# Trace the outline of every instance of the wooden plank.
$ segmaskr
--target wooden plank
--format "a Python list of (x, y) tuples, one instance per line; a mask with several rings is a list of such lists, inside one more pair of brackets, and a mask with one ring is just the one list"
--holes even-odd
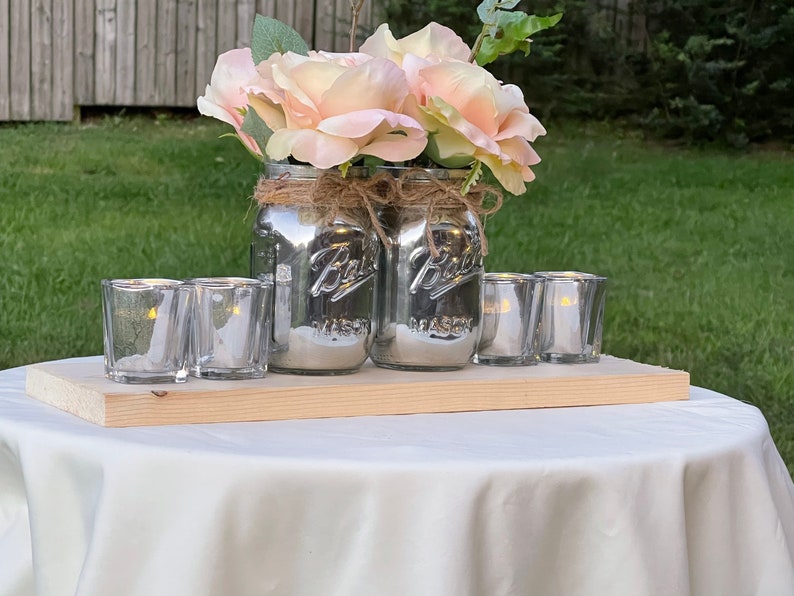
[(237, 35), (237, 23), (236, 0), (218, 0), (218, 7), (216, 31), (217, 37), (217, 53), (220, 54), (236, 47)]
[(95, 104), (94, 95), (94, 69), (95, 7), (94, 0), (75, 0), (74, 13), (75, 46), (74, 69), (74, 90), (75, 102), (79, 105), (91, 105)]
[(52, 119), (66, 121), (74, 120), (74, 95), (74, 22), (73, 18), (74, 0), (53, 0), (53, 11), (52, 15), (53, 29), (53, 66), (52, 89)]
[(252, 28), (256, 12), (256, 5), (255, 0), (237, 0), (237, 35), (235, 44), (235, 48), (250, 47)]
[(350, 0), (336, 0), (334, 12), (334, 22), (333, 51), (340, 52), (348, 52), (350, 45), (350, 30), (352, 22), (350, 4)]
[(126, 106), (135, 104), (136, 46), (136, 6), (138, 2), (131, 0), (119, 0), (116, 11), (116, 26), (117, 40), (115, 58), (115, 68), (108, 76), (115, 76), (114, 105)]
[(167, 106), (176, 104), (176, 57), (177, 35), (177, 8), (175, 0), (158, 0), (157, 25), (157, 48), (155, 65), (156, 97), (157, 105)]
[(10, 67), (11, 63), (10, 46), (10, 11), (9, 0), (0, 0), (0, 121), (10, 120)]
[(335, 8), (336, 4), (335, 0), (316, 0), (315, 9), (314, 42), (313, 47), (318, 50), (332, 51), (333, 49), (335, 30)]
[[(279, 18), (278, 14), (278, 10), (280, 2), (276, 0), (256, 0), (256, 13), (274, 18)], [(304, 1), (303, 3), (311, 8), (312, 2), (310, 1)]]
[(116, 79), (114, 73), (116, 65), (117, 32), (116, 23), (117, 18), (116, 5), (116, 0), (96, 0), (95, 23), (95, 59), (94, 63), (95, 69), (94, 103), (98, 105), (113, 105), (115, 96), (115, 85)]
[(137, 0), (137, 11), (135, 41), (135, 104), (145, 106), (155, 105), (157, 97), (156, 90), (157, 28), (157, 0)]
[(357, 374), (335, 377), (315, 377), (269, 374), (265, 379), (245, 381), (215, 381), (191, 378), (186, 384), (124, 385), (104, 379), (102, 361), (76, 363), (60, 362), (27, 366), (26, 391), (29, 396), (98, 424), (115, 427), (196, 423), (472, 411), (658, 402), (689, 399), (689, 373), (604, 356), (599, 363), (576, 365), (542, 364), (524, 367), (492, 367), (471, 365), (459, 371), (435, 373), (395, 371), (377, 368), (369, 361)]
[(12, 0), (10, 8), (10, 45), (9, 54), (13, 57), (10, 72), (10, 119), (15, 120), (29, 120), (31, 116), (31, 48), (30, 39), (31, 27), (30, 0)]
[(31, 111), (31, 119), (36, 120), (50, 120), (52, 116), (52, 78), (53, 74), (52, 39), (52, 0), (33, 0), (31, 16)]
[[(279, 0), (277, 4), (276, 13), (276, 18), (285, 23), (295, 28), (295, 24), (296, 0)], [(304, 0), (303, 4), (311, 4)]]
[(176, 106), (190, 106), (195, 104), (196, 97), (195, 93), (196, 87), (196, 68), (197, 0), (178, 0), (177, 5), (176, 92)]
[(295, 3), (294, 26), (296, 30), (300, 33), (311, 49), (314, 49), (314, 3), (299, 1)]
[(210, 83), (211, 76), (218, 54), (216, 24), (218, 19), (217, 10), (218, 4), (216, 0), (199, 0), (197, 7), (196, 32), (196, 74), (195, 88), (193, 92), (193, 103), (197, 97), (204, 94), (206, 85)]

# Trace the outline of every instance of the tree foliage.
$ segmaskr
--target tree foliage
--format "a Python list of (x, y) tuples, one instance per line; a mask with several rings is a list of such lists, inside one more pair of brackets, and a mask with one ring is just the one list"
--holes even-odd
[[(545, 118), (627, 119), (657, 135), (690, 141), (720, 141), (739, 146), (756, 141), (781, 140), (794, 143), (794, 25), (794, 6), (790, 0), (634, 0), (616, 14), (613, 4), (596, 0), (538, 0), (521, 2), (515, 9), (547, 16), (562, 11), (565, 17), (553, 28), (532, 36), (530, 57), (518, 54), (502, 57), (488, 66), (499, 78), (521, 86), (533, 111)], [(471, 45), (478, 34), (477, 0), (389, 0), (385, 15), (397, 34), (407, 34), (434, 20), (453, 28)]]

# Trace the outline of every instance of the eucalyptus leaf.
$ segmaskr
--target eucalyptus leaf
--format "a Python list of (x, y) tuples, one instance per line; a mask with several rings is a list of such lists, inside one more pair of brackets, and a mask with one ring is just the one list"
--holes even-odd
[(272, 18), (257, 14), (253, 26), (251, 47), (254, 63), (258, 64), (275, 53), (285, 53), (290, 51), (302, 55), (308, 55), (308, 46), (299, 33), (287, 24)]
[(540, 17), (520, 12), (499, 11), (497, 15), (496, 33), (484, 38), (476, 57), (478, 65), (482, 66), (496, 60), (499, 56), (521, 51), (527, 56), (530, 52), (530, 36), (538, 32), (553, 27), (562, 19), (562, 12), (546, 17)]
[(504, 9), (509, 10), (515, 7), (521, 0), (484, 0), (477, 8), (477, 14), (483, 24), (488, 25), (492, 25), (496, 24), (496, 12), (500, 9)]
[(248, 109), (244, 117), (241, 127), (241, 131), (252, 137), (264, 154), (265, 147), (273, 132), (267, 125), (263, 119), (258, 115), (256, 111), (252, 109)]
[(478, 181), (482, 175), (482, 161), (476, 160), (465, 178), (460, 192), (465, 195)]

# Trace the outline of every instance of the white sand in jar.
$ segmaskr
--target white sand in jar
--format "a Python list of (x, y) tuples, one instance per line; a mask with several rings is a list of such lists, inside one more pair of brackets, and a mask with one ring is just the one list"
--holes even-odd
[(435, 338), (413, 331), (406, 324), (397, 324), (396, 329), (396, 336), (389, 347), (391, 356), (390, 360), (397, 363), (433, 366), (434, 365), (451, 365), (467, 363), (474, 353), (476, 342), (475, 336), (470, 333), (464, 336), (452, 339)]
[(313, 328), (308, 326), (290, 329), (288, 349), (283, 352), (270, 353), (270, 364), (277, 367), (312, 370), (342, 370), (359, 367), (367, 358), (369, 343), (365, 335), (354, 335), (348, 336), (316, 334)]
[(116, 370), (126, 372), (145, 372), (158, 371), (162, 369), (162, 365), (159, 363), (155, 364), (147, 355), (143, 355), (135, 354), (135, 355), (124, 357), (117, 360), (114, 367)]

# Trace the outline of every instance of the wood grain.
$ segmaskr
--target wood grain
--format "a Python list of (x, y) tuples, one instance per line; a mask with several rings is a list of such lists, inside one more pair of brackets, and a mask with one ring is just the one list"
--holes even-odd
[(542, 364), (526, 367), (492, 367), (471, 365), (459, 371), (438, 373), (393, 371), (377, 368), (369, 362), (356, 374), (336, 377), (315, 377), (269, 374), (265, 379), (245, 381), (214, 381), (191, 378), (186, 384), (128, 385), (115, 383), (104, 378), (102, 363), (44, 363), (27, 367), (26, 391), (29, 396), (97, 424), (111, 427), (402, 414), (643, 403), (689, 399), (689, 373), (603, 356), (600, 363), (577, 365)]

